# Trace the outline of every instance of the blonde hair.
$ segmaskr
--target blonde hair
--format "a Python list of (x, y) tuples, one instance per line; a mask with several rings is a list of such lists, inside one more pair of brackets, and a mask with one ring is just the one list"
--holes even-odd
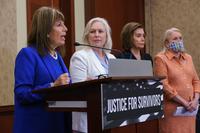
[(177, 32), (181, 33), (181, 30), (177, 28), (173, 27), (171, 28), (166, 30), (164, 34), (163, 41), (164, 44), (166, 44), (167, 40), (168, 42), (169, 37), (173, 32)]
[[(87, 24), (84, 31), (83, 38), (83, 42), (90, 45), (89, 42), (88, 37), (92, 26), (95, 22), (99, 22), (103, 24), (105, 28), (106, 32), (106, 37), (107, 37), (106, 39), (105, 48), (111, 49), (112, 47), (111, 31), (111, 29), (109, 25), (108, 24), (107, 20), (103, 18), (97, 17), (92, 19), (87, 23)], [(103, 51), (108, 52), (109, 52), (111, 51), (105, 50)]]
[(162, 42), (163, 44), (163, 50), (161, 51), (166, 51), (167, 47), (166, 49), (166, 46), (168, 42), (169, 37), (173, 32), (177, 32), (181, 33), (181, 30), (177, 28), (173, 27), (171, 28), (166, 30), (164, 34)]

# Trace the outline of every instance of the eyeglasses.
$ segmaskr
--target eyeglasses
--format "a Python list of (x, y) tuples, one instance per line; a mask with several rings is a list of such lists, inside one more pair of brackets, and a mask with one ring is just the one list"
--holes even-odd
[(96, 77), (99, 79), (103, 79), (108, 77), (108, 74), (101, 74)]

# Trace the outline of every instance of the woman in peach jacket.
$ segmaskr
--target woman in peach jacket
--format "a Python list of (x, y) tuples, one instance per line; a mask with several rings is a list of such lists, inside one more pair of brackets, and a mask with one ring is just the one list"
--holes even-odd
[(156, 76), (164, 76), (166, 77), (162, 82), (164, 86), (164, 118), (159, 121), (159, 129), (160, 133), (195, 133), (195, 116), (175, 116), (174, 113), (179, 105), (183, 107), (188, 111), (192, 112), (198, 109), (198, 102), (200, 90), (200, 84), (199, 79), (193, 64), (192, 57), (185, 52), (182, 35), (180, 30), (176, 28), (171, 28), (166, 31), (164, 37), (164, 50), (156, 55), (154, 59), (154, 71)]

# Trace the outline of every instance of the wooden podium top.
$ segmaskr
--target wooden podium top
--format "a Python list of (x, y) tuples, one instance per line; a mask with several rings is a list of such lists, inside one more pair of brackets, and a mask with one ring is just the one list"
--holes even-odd
[[(90, 80), (86, 81), (80, 82), (64, 85), (58, 86), (47, 88), (42, 89), (38, 90), (33, 90), (32, 92), (34, 93), (43, 94), (59, 92), (62, 92), (67, 90), (68, 91), (75, 89), (81, 89), (83, 88), (79, 88), (84, 86), (84, 89), (89, 89), (89, 90), (92, 89), (87, 87), (89, 86), (96, 85), (98, 83), (109, 83), (110, 81), (117, 80), (141, 80), (145, 79), (152, 80), (150, 79), (155, 80), (161, 80), (165, 78), (166, 77), (162, 77), (148, 76), (140, 76), (138, 77), (110, 77), (99, 79)], [(84, 90), (86, 91), (88, 90)]]

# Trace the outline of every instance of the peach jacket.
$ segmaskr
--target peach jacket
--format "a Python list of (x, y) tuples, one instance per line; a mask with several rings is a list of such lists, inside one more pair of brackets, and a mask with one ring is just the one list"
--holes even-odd
[(181, 53), (181, 55), (179, 59), (175, 57), (175, 54), (170, 51), (166, 50), (166, 51), (161, 52), (156, 55), (154, 61), (154, 72), (156, 76), (164, 76), (167, 78), (163, 80), (165, 98), (169, 100), (173, 97), (178, 94), (187, 100), (191, 100), (193, 98), (194, 92), (200, 92), (200, 82), (196, 71), (193, 63), (192, 58), (189, 54), (185, 53)]

